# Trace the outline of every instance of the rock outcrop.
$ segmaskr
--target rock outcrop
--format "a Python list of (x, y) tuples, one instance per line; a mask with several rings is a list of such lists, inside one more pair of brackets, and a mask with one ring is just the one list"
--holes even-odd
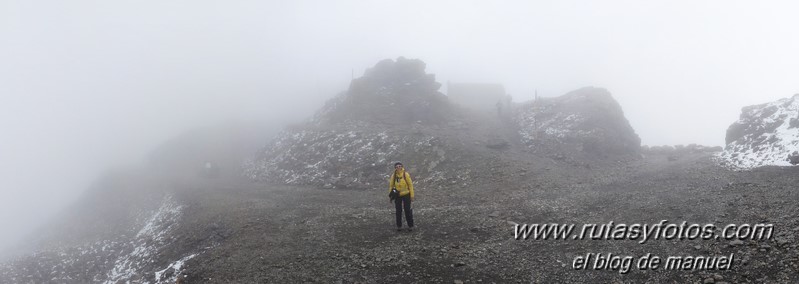
[[(395, 161), (405, 161), (410, 172), (422, 178), (417, 181), (423, 184), (445, 181), (447, 185), (452, 184), (466, 185), (470, 182), (471, 170), (478, 171), (491, 167), (486, 161), (497, 158), (497, 151), (506, 151), (520, 144), (518, 139), (535, 152), (562, 158), (582, 164), (592, 159), (599, 161), (610, 158), (615, 162), (622, 156), (636, 157), (640, 149), (640, 140), (626, 119), (619, 105), (605, 89), (583, 88), (556, 98), (543, 99), (515, 106), (516, 120), (467, 110), (451, 103), (444, 95), (437, 91), (440, 86), (431, 74), (425, 73), (425, 64), (418, 60), (400, 58), (396, 60), (383, 60), (365, 72), (364, 76), (353, 80), (349, 90), (330, 100), (309, 122), (286, 130), (252, 159), (245, 163), (243, 174), (250, 180), (283, 184), (310, 185), (328, 188), (368, 188), (383, 187)], [(469, 164), (469, 169), (452, 166), (462, 162)]]
[(599, 88), (585, 87), (555, 98), (542, 98), (532, 102), (521, 104), (516, 110), (516, 119), (523, 142), (532, 148), (561, 155), (583, 157), (605, 157), (609, 155), (623, 155), (639, 153), (640, 147), (640, 139), (624, 116), (621, 106), (615, 101), (607, 90)]
[(395, 161), (414, 161), (408, 164), (410, 172), (426, 177), (422, 182), (444, 180), (444, 174), (436, 171), (441, 163), (454, 160), (446, 158), (452, 148), (445, 140), (438, 138), (432, 126), (442, 125), (450, 120), (452, 109), (445, 96), (437, 91), (441, 85), (434, 80), (434, 75), (425, 73), (425, 64), (419, 60), (411, 60), (400, 57), (396, 61), (388, 59), (381, 61), (365, 72), (364, 76), (353, 80), (348, 91), (327, 102), (308, 123), (285, 130), (253, 159), (245, 163), (244, 175), (253, 180), (289, 184), (315, 185), (323, 187), (372, 188), (378, 185), (382, 187)]
[(724, 150), (719, 156), (721, 163), (732, 168), (747, 169), (768, 165), (781, 166), (788, 166), (798, 163), (799, 149), (799, 93), (790, 98), (781, 99), (774, 102), (744, 107), (739, 119), (728, 128), (726, 135), (726, 145)]
[(449, 104), (446, 96), (438, 91), (442, 84), (435, 81), (435, 75), (425, 73), (426, 64), (420, 60), (400, 57), (396, 60), (387, 59), (380, 61), (373, 67), (365, 71), (363, 76), (352, 80), (348, 91), (327, 102), (325, 106), (317, 112), (313, 119), (314, 124), (318, 126), (326, 126), (358, 121), (386, 125), (402, 125), (410, 123), (433, 124), (441, 123), (446, 121), (449, 113)]

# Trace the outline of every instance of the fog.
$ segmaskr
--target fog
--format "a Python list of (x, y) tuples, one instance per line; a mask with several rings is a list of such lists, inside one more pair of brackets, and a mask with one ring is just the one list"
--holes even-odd
[(517, 102), (532, 99), (534, 95), (556, 96), (584, 86), (606, 87), (621, 104), (630, 123), (646, 145), (685, 144), (723, 145), (726, 128), (736, 120), (743, 106), (771, 101), (799, 93), (799, 39), (794, 30), (799, 24), (795, 12), (798, 5), (792, 2), (694, 1), (507, 1), (503, 2), (423, 1), (0, 1), (0, 238), (0, 250), (10, 246), (75, 199), (89, 184), (109, 168), (139, 163), (152, 148), (188, 129), (233, 121), (268, 121), (284, 124), (306, 118), (328, 98), (347, 88), (350, 79), (382, 59), (402, 57), (422, 59), (446, 91), (446, 82), (501, 82)]

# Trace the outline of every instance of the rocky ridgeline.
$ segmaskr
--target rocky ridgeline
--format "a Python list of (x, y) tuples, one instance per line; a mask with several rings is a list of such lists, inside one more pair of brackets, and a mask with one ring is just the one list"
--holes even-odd
[[(543, 99), (514, 106), (516, 122), (485, 113), (479, 114), (461, 108), (450, 103), (446, 96), (437, 91), (440, 86), (431, 74), (425, 73), (425, 64), (418, 60), (400, 58), (396, 60), (383, 60), (365, 72), (364, 76), (353, 80), (349, 90), (332, 99), (307, 123), (286, 130), (252, 159), (244, 163), (243, 175), (252, 180), (284, 184), (311, 185), (329, 188), (366, 188), (383, 187), (395, 161), (406, 161), (409, 171), (420, 178), (420, 183), (469, 184), (474, 171), (479, 171), (489, 158), (496, 158), (496, 151), (507, 151), (519, 136), (507, 133), (520, 133), (524, 144), (536, 152), (577, 161), (598, 160), (625, 155), (637, 154), (640, 149), (640, 140), (626, 119), (619, 105), (605, 89), (583, 88), (556, 98)], [(468, 170), (455, 166), (462, 163), (470, 164)]]
[(435, 82), (434, 75), (425, 73), (425, 64), (419, 60), (411, 60), (400, 57), (396, 60), (383, 60), (365, 72), (364, 76), (353, 80), (348, 91), (327, 102), (308, 123), (284, 131), (266, 147), (252, 160), (245, 162), (244, 175), (253, 180), (289, 184), (314, 185), (329, 188), (337, 187), (364, 188), (383, 187), (394, 161), (414, 161), (408, 164), (410, 173), (424, 177), (417, 181), (423, 183), (455, 179), (466, 179), (461, 175), (441, 172), (441, 163), (456, 161), (451, 144), (445, 139), (437, 138), (435, 129), (451, 120), (453, 110), (446, 97), (437, 91), (441, 84)]
[(739, 169), (748, 169), (767, 165), (782, 166), (787, 166), (799, 164), (799, 93), (790, 98), (781, 99), (774, 102), (744, 107), (739, 120), (732, 124), (728, 129), (726, 135), (726, 145), (724, 150), (718, 157), (722, 164), (729, 167)]
[(607, 90), (599, 88), (585, 87), (555, 98), (541, 98), (534, 101), (519, 105), (516, 109), (516, 120), (522, 140), (528, 146), (538, 151), (553, 153), (557, 156), (576, 157), (583, 159), (588, 159), (596, 157), (603, 158), (610, 156), (634, 154), (640, 150), (640, 139), (624, 116), (621, 106), (615, 101)]

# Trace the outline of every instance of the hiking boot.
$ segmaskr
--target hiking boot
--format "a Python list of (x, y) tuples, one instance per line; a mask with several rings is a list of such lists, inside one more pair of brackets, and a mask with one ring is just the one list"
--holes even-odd
[(402, 229), (401, 227), (397, 227), (397, 229), (395, 229), (399, 232), (403, 230)]
[(413, 231), (414, 227), (410, 227), (406, 230), (410, 231)]

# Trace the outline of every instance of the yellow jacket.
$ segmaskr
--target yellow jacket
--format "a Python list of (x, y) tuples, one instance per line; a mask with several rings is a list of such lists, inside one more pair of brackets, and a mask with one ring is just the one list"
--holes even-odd
[(395, 171), (390, 178), (389, 183), (389, 193), (392, 188), (396, 188), (399, 192), (399, 196), (405, 196), (409, 194), (413, 199), (414, 195), (414, 190), (413, 183), (411, 179), (410, 175), (403, 170), (399, 172)]

